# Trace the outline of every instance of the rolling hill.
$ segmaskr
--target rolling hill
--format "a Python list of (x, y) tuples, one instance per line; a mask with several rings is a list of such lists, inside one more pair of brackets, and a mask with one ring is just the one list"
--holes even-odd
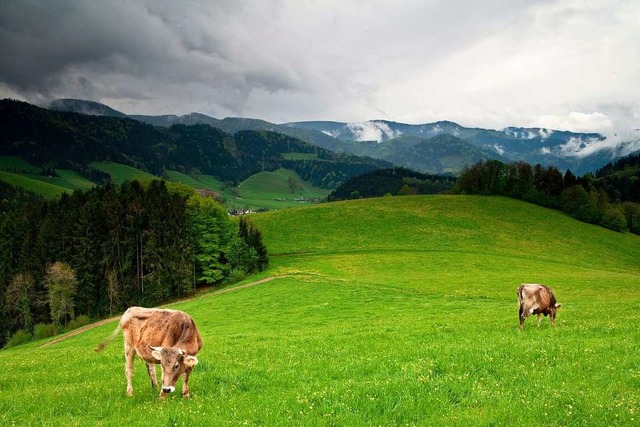
[[(327, 197), (329, 190), (316, 187), (300, 178), (295, 171), (282, 169), (272, 172), (259, 172), (249, 177), (237, 186), (230, 186), (221, 182), (212, 176), (203, 174), (194, 174), (188, 175), (178, 171), (166, 170), (162, 177), (166, 181), (182, 184), (206, 194), (217, 196), (229, 210), (244, 209), (256, 210), (289, 208), (306, 203), (314, 203)], [(57, 169), (54, 176), (43, 175), (43, 169), (14, 156), (0, 156), (0, 180), (47, 198), (51, 198), (77, 190), (86, 190), (97, 184), (69, 170)], [(119, 185), (126, 181), (147, 181), (160, 178), (128, 165), (112, 162), (91, 162), (90, 167), (109, 176), (111, 181)], [(303, 154), (294, 157), (307, 158), (311, 157)]]
[[(125, 396), (122, 349), (118, 341), (97, 355), (92, 349), (114, 330), (115, 321), (43, 348), (42, 341), (0, 351), (0, 369), (19, 375), (19, 382), (9, 377), (2, 384), (0, 419), (5, 423), (64, 425), (148, 425), (150, 419), (161, 425), (529, 425), (545, 420), (558, 425), (634, 425), (640, 400), (638, 365), (640, 286), (639, 237), (610, 231), (576, 221), (560, 213), (511, 199), (474, 196), (420, 196), (340, 202), (251, 216), (260, 228), (271, 255), (271, 269), (249, 281), (271, 276), (275, 280), (225, 293), (212, 293), (171, 305), (193, 315), (205, 343), (190, 383), (192, 400), (173, 395), (159, 403), (141, 362), (136, 362), (133, 399)], [(515, 291), (520, 282), (541, 282), (552, 286), (562, 306), (555, 329), (545, 320), (539, 330), (530, 318), (523, 331), (518, 330)]]

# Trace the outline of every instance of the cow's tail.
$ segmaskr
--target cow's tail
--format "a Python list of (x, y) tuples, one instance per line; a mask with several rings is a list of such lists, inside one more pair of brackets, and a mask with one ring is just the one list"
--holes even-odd
[(104, 340), (94, 349), (96, 352), (100, 352), (112, 342), (120, 332), (122, 329), (121, 324), (119, 323), (115, 330), (111, 333), (111, 335)]
[(519, 318), (522, 324), (523, 307), (523, 303), (524, 299), (523, 293), (524, 285), (521, 285), (517, 290), (518, 304), (519, 314)]

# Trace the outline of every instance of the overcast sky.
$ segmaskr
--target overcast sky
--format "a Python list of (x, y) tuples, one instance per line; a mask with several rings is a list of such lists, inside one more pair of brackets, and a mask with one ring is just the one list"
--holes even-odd
[(636, 0), (370, 0), (227, 0), (203, 1), (147, 0), (0, 0), (0, 96), (21, 99), (40, 104), (55, 98), (78, 98), (99, 101), (128, 114), (180, 114), (199, 112), (219, 118), (237, 116), (260, 118), (276, 123), (305, 120), (362, 121), (376, 118), (417, 124), (449, 119), (465, 126), (501, 129), (509, 125), (600, 132), (612, 139), (640, 139), (640, 49), (640, 1)]

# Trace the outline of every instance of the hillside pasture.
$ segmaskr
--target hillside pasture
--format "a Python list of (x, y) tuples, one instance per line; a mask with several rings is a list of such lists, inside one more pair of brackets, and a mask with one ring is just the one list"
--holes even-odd
[(0, 171), (0, 180), (1, 180), (15, 187), (19, 187), (31, 192), (42, 195), (47, 198), (52, 198), (60, 195), (66, 192), (71, 192), (68, 188), (38, 179), (34, 175), (19, 173), (13, 173), (4, 171)]
[(11, 172), (19, 172), (31, 174), (38, 174), (42, 172), (42, 168), (33, 165), (28, 162), (17, 156), (8, 156), (2, 155), (0, 158), (0, 170)]
[(280, 168), (273, 172), (266, 171), (257, 173), (243, 181), (237, 188), (238, 197), (232, 200), (228, 200), (227, 204), (235, 205), (239, 207), (278, 209), (294, 207), (298, 206), (306, 200), (313, 199), (324, 199), (329, 194), (329, 190), (314, 187), (300, 178), (295, 171)]
[(107, 161), (100, 162), (94, 162), (90, 163), (91, 167), (108, 174), (113, 182), (119, 185), (126, 181), (138, 180), (141, 181), (146, 181), (159, 178), (153, 175), (130, 166), (119, 163)]
[(56, 197), (66, 192), (70, 192), (78, 189), (85, 190), (89, 189), (96, 184), (75, 172), (70, 170), (56, 169), (56, 176), (42, 175), (42, 168), (33, 165), (19, 157), (13, 156), (0, 156), (0, 180), (4, 181), (14, 186), (22, 188), (48, 198)]
[[(144, 364), (136, 360), (133, 398), (126, 398), (121, 336), (100, 354), (92, 349), (112, 332), (115, 322), (42, 348), (38, 342), (0, 351), (0, 369), (10, 374), (0, 377), (0, 423), (50, 425), (370, 425), (636, 425), (640, 406), (640, 276), (640, 238), (581, 223), (559, 213), (522, 202), (494, 197), (393, 197), (334, 203), (250, 216), (263, 232), (271, 254), (271, 268), (247, 281), (275, 276), (271, 281), (225, 293), (212, 293), (171, 305), (194, 316), (205, 344), (190, 382), (192, 399), (182, 399), (178, 392), (161, 402), (151, 389)], [(518, 329), (516, 289), (520, 282), (542, 282), (551, 286), (562, 305), (554, 329), (545, 318), (539, 329), (531, 317), (522, 332)]]

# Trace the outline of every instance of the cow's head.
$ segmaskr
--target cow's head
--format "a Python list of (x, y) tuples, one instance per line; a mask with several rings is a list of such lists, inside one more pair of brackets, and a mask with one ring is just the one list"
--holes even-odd
[(162, 369), (162, 392), (167, 393), (175, 392), (175, 383), (186, 369), (192, 369), (198, 362), (197, 357), (186, 354), (181, 348), (167, 347), (150, 347), (154, 358), (160, 362)]

